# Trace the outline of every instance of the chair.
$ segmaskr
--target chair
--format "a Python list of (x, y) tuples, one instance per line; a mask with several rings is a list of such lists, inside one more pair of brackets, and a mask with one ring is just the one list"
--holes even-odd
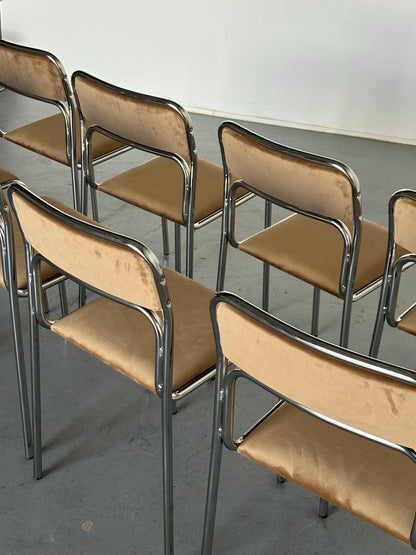
[(378, 308), (370, 350), (370, 356), (377, 357), (381, 340), (385, 320), (389, 325), (416, 336), (416, 304), (412, 304), (397, 317), (396, 308), (399, 291), (400, 278), (403, 271), (414, 265), (416, 258), (415, 222), (416, 216), (416, 192), (409, 190), (400, 190), (391, 197), (389, 204), (389, 235), (383, 280)]
[[(4, 40), (0, 40), (0, 83), (7, 88), (30, 98), (53, 105), (60, 111), (56, 114), (33, 122), (13, 130), (0, 132), (3, 138), (71, 168), (73, 201), (74, 207), (78, 206), (79, 187), (78, 182), (78, 173), (81, 162), (81, 153), (79, 119), (71, 86), (64, 69), (59, 60), (48, 52), (15, 44)], [(95, 163), (104, 161), (110, 157), (123, 151), (122, 145), (103, 136), (97, 135), (94, 145), (93, 159)]]
[[(221, 167), (197, 157), (196, 148), (190, 117), (184, 109), (175, 102), (126, 90), (109, 84), (83, 72), (78, 71), (73, 74), (72, 82), (81, 116), (84, 156), (84, 174), (82, 182), (84, 189), (84, 206), (88, 186), (93, 191), (98, 190), (162, 217), (164, 236), (164, 255), (170, 252), (166, 245), (167, 231), (166, 220), (174, 221), (175, 225), (175, 269), (181, 271), (180, 226), (186, 227), (186, 276), (193, 277), (194, 230), (200, 228), (222, 215), (224, 190), (223, 171)], [(151, 160), (101, 183), (96, 181), (92, 165), (91, 139), (97, 131), (129, 146), (152, 153), (156, 156)], [(93, 218), (98, 220), (98, 213), (93, 194)], [(248, 196), (244, 195), (239, 201), (247, 200)]]
[[(263, 308), (268, 310), (269, 264), (314, 286), (312, 325), (312, 334), (318, 336), (319, 299), (321, 289), (344, 300), (341, 325), (340, 344), (347, 347), (348, 342), (352, 302), (361, 298), (380, 285), (383, 272), (387, 234), (386, 229), (362, 218), (359, 183), (353, 171), (343, 163), (278, 144), (264, 138), (234, 123), (226, 122), (219, 127), (219, 137), (225, 171), (227, 197), (224, 213), (217, 290), (222, 290), (224, 285), (228, 244), (264, 262), (264, 273)], [(237, 240), (235, 234), (235, 195), (239, 189), (251, 192), (266, 200), (266, 229), (244, 240)], [(295, 213), (271, 227), (271, 207), (274, 203)]]
[[(42, 476), (40, 413), (39, 354), (39, 325), (50, 329), (159, 396), (162, 403), (162, 429), (165, 553), (173, 553), (172, 416), (173, 403), (213, 376), (216, 361), (215, 346), (209, 314), (209, 301), (214, 291), (168, 268), (161, 268), (152, 252), (137, 241), (110, 231), (80, 215), (76, 218), (56, 209), (20, 185), (12, 185), (8, 192), (9, 201), (13, 207), (29, 249), (35, 249), (29, 265), (34, 278), (30, 296), (33, 317), (31, 338), (32, 366), (32, 378), (34, 385), (33, 429), (34, 439), (34, 472), (36, 479)], [(98, 294), (98, 298), (59, 320), (51, 322), (45, 316), (39, 291), (39, 263), (42, 259), (46, 261), (62, 273)]]
[[(19, 297), (28, 297), (28, 283), (23, 240), (15, 218), (9, 210), (4, 192), (10, 183), (18, 181), (16, 176), (0, 167), (0, 245), (1, 249), (0, 266), (0, 286), (9, 292), (9, 297), (17, 373), (18, 386), (23, 432), (25, 455), (29, 460), (32, 456), (32, 438), (30, 420), (30, 412), (28, 396), (20, 312), (18, 304)], [(43, 264), (41, 268), (41, 275), (42, 287), (44, 294), (51, 287), (58, 284), (60, 289), (61, 309), (63, 314), (67, 314), (67, 303), (66, 292), (62, 277), (50, 266)]]
[[(416, 548), (416, 437), (414, 427), (416, 416), (416, 373), (363, 356), (325, 342), (288, 325), (230, 293), (220, 293), (210, 302), (217, 348), (217, 375), (211, 455), (202, 554), (207, 555), (212, 552), (213, 536), (220, 471), (222, 447), (233, 450), (383, 530)], [(244, 378), (276, 396), (276, 405), (238, 439), (233, 437), (234, 405), (239, 403), (236, 381)], [(227, 363), (234, 363), (237, 368), (227, 372)]]

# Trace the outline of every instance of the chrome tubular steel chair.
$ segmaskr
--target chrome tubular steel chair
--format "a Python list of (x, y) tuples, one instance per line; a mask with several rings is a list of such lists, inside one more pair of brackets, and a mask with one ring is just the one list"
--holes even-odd
[(373, 335), (370, 350), (370, 356), (377, 357), (381, 340), (382, 333), (385, 320), (391, 326), (407, 332), (416, 336), (416, 303), (409, 307), (398, 316), (396, 314), (400, 277), (404, 270), (415, 264), (416, 260), (416, 237), (415, 233), (416, 209), (416, 192), (409, 190), (400, 190), (391, 197), (389, 204), (389, 235), (386, 258), (385, 268), (379, 303)]
[[(268, 309), (269, 264), (314, 286), (312, 334), (318, 336), (319, 293), (321, 289), (342, 299), (343, 305), (340, 340), (340, 345), (347, 346), (348, 342), (352, 303), (380, 285), (383, 271), (387, 238), (387, 230), (371, 222), (362, 219), (359, 183), (353, 171), (343, 163), (283, 146), (261, 137), (234, 123), (226, 122), (220, 126), (219, 137), (224, 164), (227, 195), (224, 212), (217, 290), (224, 289), (227, 249), (228, 244), (265, 262), (264, 279), (263, 308)], [(266, 213), (266, 229), (245, 240), (237, 241), (234, 230), (235, 210), (234, 196), (239, 189), (247, 190), (265, 199), (269, 209)], [(270, 210), (273, 203), (296, 213), (270, 227)]]
[[(0, 167), (0, 244), (1, 248), (0, 269), (0, 287), (9, 291), (9, 298), (17, 374), (21, 416), (22, 420), (25, 454), (28, 459), (32, 457), (32, 438), (30, 420), (30, 411), (28, 397), (21, 320), (18, 302), (19, 297), (28, 297), (28, 284), (23, 240), (15, 218), (9, 210), (4, 193), (10, 183), (19, 181), (17, 177)], [(67, 314), (67, 304), (65, 288), (62, 277), (50, 266), (42, 264), (41, 271), (42, 288), (44, 292), (50, 287), (59, 284), (61, 301), (61, 309), (63, 314)]]
[[(84, 206), (88, 186), (93, 191), (98, 190), (162, 217), (165, 241), (167, 234), (166, 219), (175, 223), (175, 269), (181, 272), (180, 226), (186, 227), (186, 275), (193, 278), (194, 231), (222, 215), (224, 190), (223, 169), (219, 166), (197, 157), (195, 142), (190, 118), (184, 109), (175, 102), (130, 91), (109, 84), (83, 72), (76, 72), (71, 79), (81, 115), (84, 153), (84, 173), (82, 184), (84, 188)], [(92, 165), (91, 140), (96, 130), (128, 145), (154, 154), (156, 158), (101, 183), (96, 182)], [(93, 218), (98, 219), (96, 202), (93, 202)], [(168, 254), (169, 250), (164, 243), (164, 253)]]
[[(416, 436), (415, 432), (416, 410), (416, 373), (363, 356), (325, 342), (288, 325), (230, 293), (220, 293), (210, 302), (217, 348), (217, 375), (211, 457), (202, 554), (207, 555), (212, 552), (213, 537), (222, 450), (223, 445), (233, 450), (376, 526), (416, 548)], [(238, 400), (235, 384), (241, 377), (276, 395), (276, 405), (238, 440), (233, 437), (234, 405)], [(227, 372), (227, 362), (235, 363), (237, 369)]]
[[(78, 206), (79, 187), (78, 182), (78, 173), (81, 163), (80, 127), (79, 120), (70, 83), (63, 67), (59, 60), (52, 54), (44, 51), (0, 40), (0, 83), (7, 88), (25, 96), (53, 105), (60, 111), (56, 114), (33, 122), (13, 130), (0, 132), (3, 138), (71, 168), (74, 207)], [(121, 152), (122, 145), (103, 136), (98, 136), (94, 144), (93, 161), (97, 163)]]
[[(33, 276), (30, 300), (33, 315), (31, 332), (32, 376), (34, 392), (33, 424), (34, 436), (34, 471), (36, 479), (42, 476), (40, 410), (39, 325), (46, 327), (103, 361), (159, 396), (162, 403), (162, 429), (165, 553), (173, 553), (172, 434), (172, 406), (174, 400), (183, 396), (215, 374), (215, 345), (209, 313), (209, 301), (214, 291), (170, 269), (162, 269), (152, 252), (137, 241), (107, 230), (81, 215), (76, 218), (56, 209), (19, 185), (12, 185), (7, 195), (13, 207), (26, 242), (26, 249), (33, 252), (30, 257), (30, 272)], [(42, 307), (42, 297), (39, 293), (39, 261), (43, 259), (63, 273), (98, 294), (98, 298), (59, 320), (52, 322), (47, 320)]]

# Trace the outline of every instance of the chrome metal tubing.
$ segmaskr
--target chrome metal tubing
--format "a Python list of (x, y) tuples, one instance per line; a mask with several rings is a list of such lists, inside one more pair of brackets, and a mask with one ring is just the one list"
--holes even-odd
[(163, 255), (165, 256), (169, 256), (170, 252), (169, 243), (169, 239), (168, 224), (167, 219), (162, 217), (161, 219), (162, 225), (162, 231), (163, 251)]
[(313, 298), (312, 320), (311, 327), (311, 335), (318, 337), (319, 333), (318, 334), (319, 323), (319, 318), (320, 300), (320, 296), (321, 290), (316, 286), (314, 287)]
[(177, 272), (181, 272), (181, 228), (180, 224), (176, 223), (174, 228), (175, 230), (175, 269)]

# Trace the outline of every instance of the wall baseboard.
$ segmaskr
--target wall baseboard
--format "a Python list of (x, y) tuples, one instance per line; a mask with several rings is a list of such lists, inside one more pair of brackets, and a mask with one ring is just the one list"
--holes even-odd
[(190, 112), (203, 115), (208, 115), (227, 119), (271, 125), (298, 129), (312, 131), (348, 136), (359, 138), (416, 146), (416, 138), (402, 137), (397, 137), (358, 131), (335, 128), (276, 119), (255, 116), (251, 116), (231, 113), (197, 107), (187, 107), (186, 109)]

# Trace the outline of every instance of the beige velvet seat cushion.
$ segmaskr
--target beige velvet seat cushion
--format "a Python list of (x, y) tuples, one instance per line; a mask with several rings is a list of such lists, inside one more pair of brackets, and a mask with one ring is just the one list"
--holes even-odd
[[(148, 162), (125, 172), (99, 185), (98, 189), (106, 193), (145, 210), (157, 214), (177, 223), (183, 224), (182, 210), (183, 196), (183, 173), (179, 165), (171, 159), (160, 157), (156, 157)], [(195, 202), (195, 222), (223, 208), (224, 183), (222, 167), (199, 158), (197, 169), (196, 193)]]
[[(104, 298), (100, 298), (55, 323), (51, 329), (57, 333), (153, 392), (155, 391), (155, 338), (153, 329), (146, 317), (134, 310)], [(216, 364), (215, 345), (209, 313), (209, 303), (214, 291), (172, 270), (164, 268), (174, 313), (174, 336), (173, 389), (176, 390)]]
[[(265, 230), (242, 242), (238, 247), (243, 251), (273, 266), (334, 295), (339, 296), (339, 285), (343, 248), (343, 243), (341, 235), (332, 225), (301, 215), (297, 214)], [(363, 219), (361, 243), (354, 290), (355, 292), (383, 275), (386, 254), (388, 233), (387, 229)]]
[[(69, 165), (66, 153), (66, 138), (64, 117), (61, 113), (39, 120), (4, 134), (4, 138), (12, 142), (65, 165)], [(93, 138), (94, 152), (94, 158), (98, 158), (125, 146), (99, 133), (95, 133)], [(81, 162), (80, 157), (81, 148), (80, 143), (80, 131), (79, 124), (76, 130), (77, 134), (77, 139), (78, 165)]]
[(411, 530), (416, 509), (416, 465), (408, 458), (392, 450), (348, 433), (308, 415), (292, 406), (286, 404), (278, 410), (248, 436), (238, 449), (240, 453), (305, 488), (317, 495), (373, 524), (409, 544)]

